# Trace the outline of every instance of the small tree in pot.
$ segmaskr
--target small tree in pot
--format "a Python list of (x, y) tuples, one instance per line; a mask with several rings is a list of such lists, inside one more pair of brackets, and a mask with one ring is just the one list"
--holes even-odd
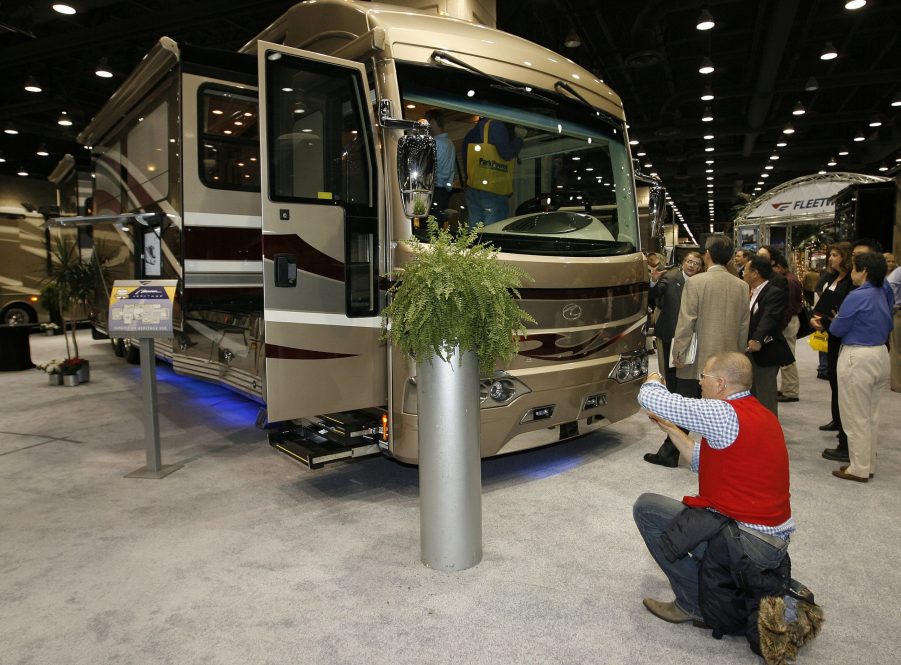
[(422, 562), (427, 566), (447, 570), (460, 570), (476, 565), (482, 557), (481, 514), (479, 377), (492, 375), (497, 360), (510, 362), (518, 350), (518, 336), (525, 333), (525, 323), (535, 321), (517, 305), (518, 288), (527, 276), (520, 268), (497, 261), (498, 249), (478, 242), (478, 230), (463, 231), (455, 237), (439, 227), (434, 217), (428, 218), (429, 245), (414, 239), (406, 241), (413, 254), (411, 261), (392, 275), (398, 281), (388, 292), (394, 297), (383, 313), (385, 325), (383, 337), (416, 361), (417, 375)]

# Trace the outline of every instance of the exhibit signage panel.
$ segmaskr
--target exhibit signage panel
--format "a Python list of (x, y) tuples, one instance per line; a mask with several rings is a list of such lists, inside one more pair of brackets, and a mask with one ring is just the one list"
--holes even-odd
[(173, 332), (173, 306), (178, 280), (116, 280), (111, 291), (109, 304), (108, 331), (109, 335), (136, 338), (172, 337)]

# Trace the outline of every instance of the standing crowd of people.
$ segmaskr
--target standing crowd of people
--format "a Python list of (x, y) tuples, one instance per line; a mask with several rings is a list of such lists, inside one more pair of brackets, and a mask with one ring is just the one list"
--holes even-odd
[[(878, 439), (879, 403), (890, 382), (888, 342), (894, 326), (893, 344), (901, 343), (901, 272), (890, 253), (883, 256), (876, 241), (839, 242), (829, 246), (828, 271), (822, 279), (808, 273), (801, 278), (792, 273), (785, 255), (769, 245), (752, 254), (742, 249), (733, 253), (730, 239), (712, 235), (702, 251), (686, 254), (680, 265), (664, 272), (659, 260), (650, 261), (650, 301), (655, 310), (659, 373), (650, 373), (637, 398), (666, 437), (657, 452), (644, 454), (648, 463), (675, 468), (681, 455), (698, 475), (698, 492), (679, 501), (655, 494), (641, 494), (633, 508), (634, 519), (647, 548), (668, 579), (676, 598), (669, 602), (646, 597), (644, 606), (664, 621), (712, 628), (714, 636), (746, 633), (751, 648), (760, 655), (775, 643), (759, 633), (775, 625), (775, 633), (799, 638), (788, 653), (816, 634), (823, 617), (809, 590), (792, 579), (788, 545), (795, 526), (790, 504), (788, 452), (778, 414), (778, 404), (802, 399), (794, 349), (801, 327), (829, 333), (825, 366), (817, 371), (830, 381), (832, 421), (819, 429), (837, 432), (838, 446), (822, 451), (825, 458), (845, 463), (831, 473), (837, 478), (865, 483), (874, 477)], [(785, 621), (799, 622), (803, 627), (786, 628)], [(696, 442), (688, 432), (702, 435)]]

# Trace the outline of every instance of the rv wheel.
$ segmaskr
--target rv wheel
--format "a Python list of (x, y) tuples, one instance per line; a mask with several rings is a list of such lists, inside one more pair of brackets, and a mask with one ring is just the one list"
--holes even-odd
[(115, 356), (120, 357), (124, 357), (125, 352), (124, 349), (124, 344), (122, 338), (110, 338), (111, 343), (113, 352)]
[(12, 305), (3, 311), (2, 320), (5, 325), (25, 325), (33, 322), (34, 320), (30, 311), (25, 307), (18, 305)]

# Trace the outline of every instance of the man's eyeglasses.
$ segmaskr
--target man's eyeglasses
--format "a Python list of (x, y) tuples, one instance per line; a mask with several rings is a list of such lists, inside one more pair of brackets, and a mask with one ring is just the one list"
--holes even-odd
[(686, 259), (685, 264), (691, 266), (700, 266), (702, 262), (695, 260), (687, 260)]
[(721, 379), (725, 381), (724, 377), (717, 376), (701, 372), (699, 376), (700, 376), (700, 380), (713, 378), (714, 379)]

